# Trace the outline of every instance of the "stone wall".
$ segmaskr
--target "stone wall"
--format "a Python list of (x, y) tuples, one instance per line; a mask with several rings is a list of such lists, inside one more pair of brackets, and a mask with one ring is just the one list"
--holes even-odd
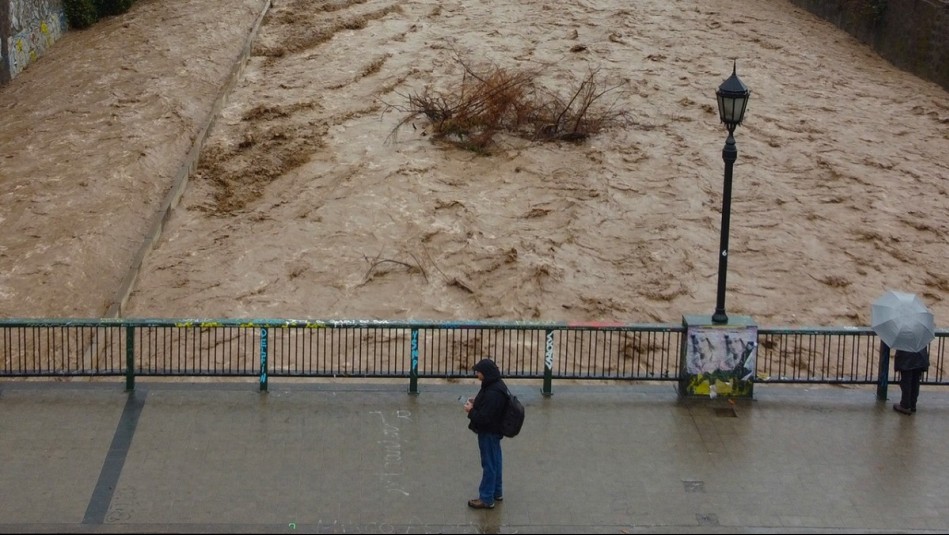
[(12, 79), (29, 64), (44, 54), (67, 29), (67, 22), (62, 0), (0, 0), (0, 83), (5, 83)]
[(836, 25), (876, 51), (882, 57), (898, 67), (949, 90), (949, 0), (789, 0), (794, 4)]

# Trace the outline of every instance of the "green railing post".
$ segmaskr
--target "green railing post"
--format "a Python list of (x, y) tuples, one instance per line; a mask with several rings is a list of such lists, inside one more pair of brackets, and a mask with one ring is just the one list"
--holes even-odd
[(548, 328), (545, 332), (545, 364), (542, 394), (545, 396), (552, 396), (552, 371), (554, 356), (554, 338), (553, 331)]
[(261, 328), (260, 337), (260, 369), (259, 392), (266, 392), (268, 388), (267, 366), (268, 366), (267, 360), (268, 344), (268, 329), (266, 327)]
[(134, 351), (134, 335), (135, 327), (131, 325), (126, 325), (126, 392), (130, 392), (134, 390), (134, 368), (135, 364)]
[(878, 374), (877, 397), (878, 401), (887, 401), (888, 378), (890, 355), (890, 349), (888, 345), (881, 340), (880, 343), (878, 365)]
[(411, 331), (411, 341), (410, 356), (411, 360), (410, 377), (410, 382), (408, 394), (418, 395), (418, 329), (414, 327)]

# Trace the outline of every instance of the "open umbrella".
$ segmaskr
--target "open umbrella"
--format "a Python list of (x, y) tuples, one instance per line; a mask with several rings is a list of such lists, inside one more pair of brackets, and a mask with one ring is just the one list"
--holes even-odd
[(872, 304), (872, 315), (871, 326), (875, 332), (890, 348), (913, 352), (920, 351), (933, 340), (935, 327), (933, 315), (919, 298), (914, 294), (889, 290)]

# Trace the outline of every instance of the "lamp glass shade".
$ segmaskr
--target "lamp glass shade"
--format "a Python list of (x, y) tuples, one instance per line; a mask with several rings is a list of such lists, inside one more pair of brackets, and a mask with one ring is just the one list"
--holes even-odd
[(734, 68), (731, 76), (723, 82), (716, 93), (721, 121), (730, 127), (740, 125), (744, 116), (750, 96), (750, 91), (738, 77)]

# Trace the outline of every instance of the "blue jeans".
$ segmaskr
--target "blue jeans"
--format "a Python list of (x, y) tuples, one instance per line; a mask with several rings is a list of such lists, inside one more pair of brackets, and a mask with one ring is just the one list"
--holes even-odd
[(502, 435), (491, 433), (478, 433), (478, 443), (483, 473), (479, 489), (479, 497), (485, 504), (494, 504), (496, 496), (502, 496), (502, 456), (501, 443)]

